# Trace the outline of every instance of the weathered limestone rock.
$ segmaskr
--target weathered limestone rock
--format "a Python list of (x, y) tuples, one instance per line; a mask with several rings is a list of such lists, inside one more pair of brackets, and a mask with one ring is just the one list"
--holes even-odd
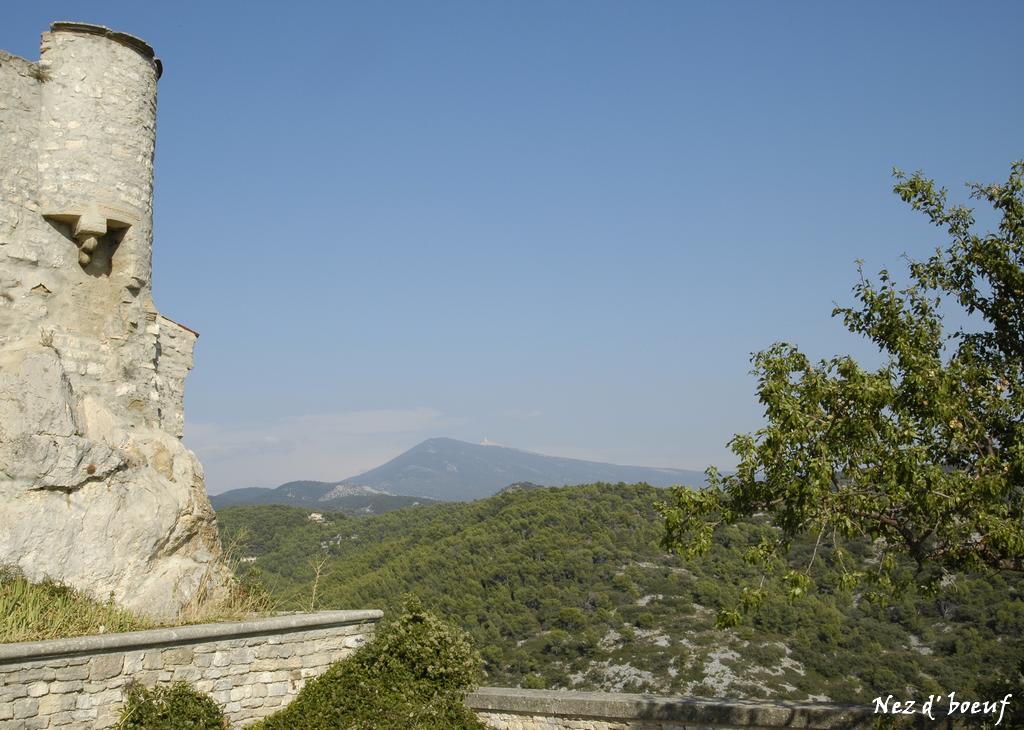
[(181, 443), (184, 378), (191, 366), (195, 333), (157, 313), (151, 297), (152, 199), (156, 88), (161, 66), (145, 42), (96, 26), (57, 22), (44, 37), (39, 64), (0, 52), (0, 510), (0, 564), (16, 564), (33, 580), (49, 576), (154, 616), (172, 615), (206, 591), (216, 592), (228, 579), (199, 462)]

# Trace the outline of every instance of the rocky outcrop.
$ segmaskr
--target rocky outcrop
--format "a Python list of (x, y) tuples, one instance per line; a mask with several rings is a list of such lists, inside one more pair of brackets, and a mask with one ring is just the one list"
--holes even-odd
[(96, 26), (58, 22), (44, 37), (39, 64), (0, 52), (0, 308), (0, 564), (15, 564), (31, 579), (53, 578), (151, 615), (168, 617), (206, 593), (217, 592), (228, 580), (199, 462), (181, 443), (183, 388), (197, 334), (160, 315), (153, 304), (150, 285), (155, 97), (160, 64), (142, 41)]

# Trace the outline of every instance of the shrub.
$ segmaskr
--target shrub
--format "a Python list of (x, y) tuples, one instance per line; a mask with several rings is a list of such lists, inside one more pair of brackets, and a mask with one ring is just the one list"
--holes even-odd
[(546, 689), (546, 682), (542, 676), (535, 674), (528, 674), (523, 676), (519, 686), (524, 689)]
[(148, 689), (133, 681), (126, 686), (125, 702), (117, 729), (122, 730), (224, 730), (229, 726), (220, 708), (212, 698), (196, 690), (183, 681), (167, 686), (158, 686)]
[(375, 639), (344, 660), (333, 665), (321, 676), (311, 680), (288, 706), (256, 726), (260, 730), (335, 730), (339, 729), (394, 730), (420, 729), (455, 730), (484, 727), (464, 705), (464, 694), (480, 680), (482, 661), (463, 632), (444, 623), (412, 599), (405, 602), (401, 617), (380, 629)]

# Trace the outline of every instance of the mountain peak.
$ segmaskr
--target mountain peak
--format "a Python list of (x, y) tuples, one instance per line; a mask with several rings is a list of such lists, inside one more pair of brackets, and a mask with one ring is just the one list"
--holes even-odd
[(704, 483), (703, 473), (685, 470), (627, 466), (544, 455), (490, 443), (474, 444), (446, 437), (435, 437), (423, 441), (385, 464), (357, 476), (341, 481), (341, 485), (370, 487), (395, 494), (422, 496), (434, 499), (458, 501), (475, 499), (492, 495), (510, 484), (521, 483), (555, 486), (601, 482), (644, 482), (658, 487), (679, 484), (700, 485)]
[(515, 491), (543, 486), (561, 486), (598, 483), (644, 483), (657, 487), (676, 485), (704, 485), (704, 474), (694, 471), (621, 465), (550, 456), (491, 443), (475, 444), (447, 437), (435, 437), (423, 441), (386, 463), (362, 474), (338, 482), (292, 481), (274, 489), (246, 488), (210, 496), (215, 508), (239, 504), (284, 504), (319, 509), (343, 509), (349, 511), (384, 511), (416, 503), (417, 499), (463, 501), (491, 496), (506, 488)]

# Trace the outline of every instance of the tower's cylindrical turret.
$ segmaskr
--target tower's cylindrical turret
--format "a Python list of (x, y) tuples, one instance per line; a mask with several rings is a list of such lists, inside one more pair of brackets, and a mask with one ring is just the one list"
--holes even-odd
[(45, 217), (67, 224), (79, 250), (77, 255), (81, 266), (125, 277), (126, 285), (136, 290), (150, 283), (153, 168), (156, 118), (156, 85), (161, 66), (151, 47), (139, 39), (99, 26), (58, 21), (44, 37), (40, 65), (43, 82), (39, 160), (40, 203)]

